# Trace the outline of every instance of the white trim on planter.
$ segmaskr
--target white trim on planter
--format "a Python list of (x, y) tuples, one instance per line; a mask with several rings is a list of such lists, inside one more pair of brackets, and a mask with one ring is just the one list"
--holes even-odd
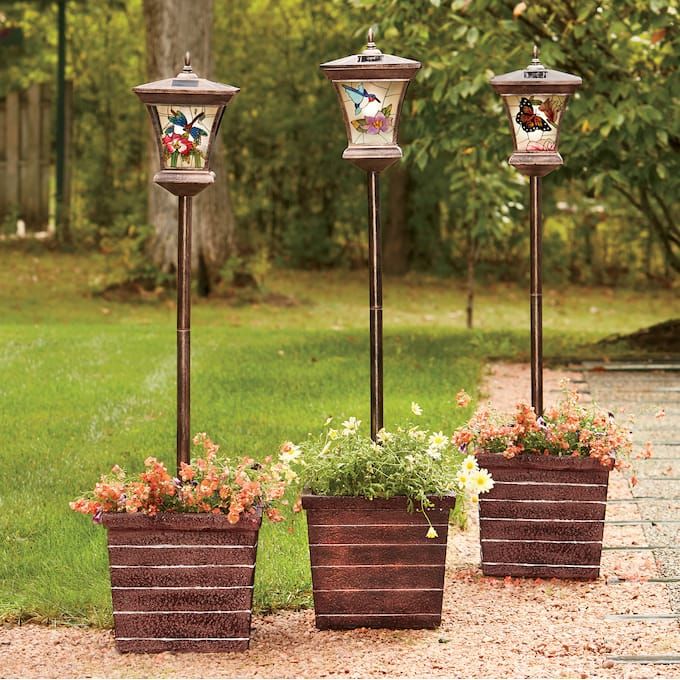
[(113, 611), (113, 615), (156, 615), (167, 614), (171, 615), (176, 614), (194, 614), (198, 615), (209, 614), (226, 614), (247, 613), (251, 613), (251, 610), (246, 610), (167, 610), (145, 611)]
[[(396, 565), (390, 564), (354, 564), (332, 565), (311, 565), (311, 569), (322, 568), (326, 569), (333, 568), (340, 568), (357, 567), (366, 568), (368, 567), (382, 569), (394, 567), (412, 567), (416, 568), (431, 567), (438, 567), (441, 565), (435, 564), (424, 564), (419, 563), (415, 564), (400, 564)], [(368, 545), (376, 545), (374, 544), (365, 544)]]
[(603, 520), (595, 519), (561, 519), (545, 518), (547, 519), (539, 518), (509, 518), (485, 517), (480, 520), (485, 522), (494, 521), (515, 521), (530, 522), (553, 523), (563, 523), (586, 522), (601, 523)]
[(251, 545), (214, 545), (192, 544), (155, 544), (151, 545), (131, 544), (117, 544), (109, 546), (110, 549), (119, 549), (123, 548), (128, 549), (197, 549), (232, 549), (237, 548), (242, 549), (253, 548), (257, 547), (257, 544)]
[(557, 486), (580, 487), (604, 487), (608, 484), (597, 484), (579, 483), (559, 482), (525, 481), (500, 481), (494, 480), (494, 485), (534, 486)]
[(110, 565), (111, 569), (181, 569), (213, 568), (217, 567), (222, 568), (247, 568), (254, 569), (256, 565), (240, 564), (202, 564), (200, 565)]
[(494, 566), (512, 566), (535, 567), (566, 568), (591, 569), (599, 569), (600, 565), (582, 565), (560, 564), (529, 563), (515, 563), (493, 562), (485, 562), (483, 564)]
[(606, 505), (607, 501), (579, 500), (575, 500), (571, 499), (565, 500), (535, 499), (505, 499), (497, 498), (499, 499), (480, 498), (479, 503), (492, 503), (496, 502), (505, 503), (547, 503), (554, 504), (552, 503), (572, 504), (589, 504)]
[(177, 590), (232, 590), (253, 589), (255, 586), (243, 585), (238, 585), (236, 586), (173, 586), (175, 587), (167, 586), (112, 586), (112, 590), (168, 590), (172, 591)]
[(601, 544), (602, 540), (598, 541), (590, 540), (586, 541), (566, 540), (551, 540), (529, 539), (490, 539), (486, 538), (481, 540), (481, 542), (498, 543), (530, 543), (567, 544)]

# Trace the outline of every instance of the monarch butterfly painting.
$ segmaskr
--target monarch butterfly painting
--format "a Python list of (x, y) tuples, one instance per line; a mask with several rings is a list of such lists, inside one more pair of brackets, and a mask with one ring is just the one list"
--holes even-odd
[(520, 99), (519, 110), (514, 120), (522, 127), (525, 132), (530, 133), (536, 131), (550, 131), (552, 128), (545, 119), (536, 113), (531, 101), (523, 97)]

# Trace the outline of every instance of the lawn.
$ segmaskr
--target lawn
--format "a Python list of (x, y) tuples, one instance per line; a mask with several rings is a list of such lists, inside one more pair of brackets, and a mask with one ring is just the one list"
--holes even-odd
[[(114, 303), (92, 293), (113, 275), (114, 267), (102, 255), (58, 254), (35, 248), (0, 249), (0, 368), (0, 620), (44, 620), (110, 626), (111, 617), (104, 530), (68, 509), (67, 501), (94, 484), (100, 473), (116, 463), (137, 470), (147, 455), (157, 455), (172, 467), (174, 462), (175, 336), (174, 303), (166, 299)], [(273, 303), (237, 304), (227, 297), (194, 302), (192, 363), (192, 430), (209, 432), (229, 453), (262, 456), (275, 452), (282, 440), (298, 440), (320, 427), (327, 416), (356, 416), (368, 423), (367, 275), (361, 272), (324, 273), (275, 271), (265, 281)], [(488, 287), (477, 296), (477, 330), (464, 329), (464, 297), (460, 282), (417, 276), (385, 281), (385, 420), (388, 425), (407, 418), (412, 399), (424, 406), (423, 424), (450, 432), (472, 410), (455, 409), (453, 396), (462, 386), (476, 397), (484, 363), (491, 357), (524, 361), (528, 352), (528, 294), (513, 284)], [(672, 316), (673, 291), (646, 293), (604, 289), (545, 290), (546, 356), (555, 358), (593, 353), (584, 346), (612, 333), (632, 331)], [(255, 593), (258, 610), (309, 605), (311, 598), (304, 518), (262, 530)]]

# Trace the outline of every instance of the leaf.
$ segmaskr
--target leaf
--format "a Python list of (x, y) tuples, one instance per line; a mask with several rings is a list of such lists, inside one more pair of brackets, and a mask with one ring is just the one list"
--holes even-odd
[(662, 41), (666, 34), (666, 28), (662, 28), (653, 32), (651, 36), (651, 44), (655, 44)]
[(392, 109), (392, 104), (390, 104), (388, 105), (382, 109), (382, 113), (387, 117), (387, 116), (391, 115)]

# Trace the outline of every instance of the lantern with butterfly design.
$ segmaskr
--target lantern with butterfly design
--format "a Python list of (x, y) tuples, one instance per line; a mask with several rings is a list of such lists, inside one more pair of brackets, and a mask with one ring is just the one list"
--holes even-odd
[(530, 286), (531, 352), (530, 356), (531, 374), (531, 402), (536, 414), (540, 416), (543, 411), (542, 289), (542, 247), (541, 178), (562, 165), (563, 161), (558, 149), (561, 123), (568, 99), (581, 84), (581, 77), (545, 68), (538, 58), (538, 48), (534, 45), (532, 61), (525, 69), (494, 77), (491, 81), (493, 88), (502, 96), (509, 119), (513, 137), (514, 151), (508, 162), (524, 175), (529, 176), (530, 201)]
[(561, 123), (569, 96), (575, 92), (582, 82), (581, 77), (546, 68), (538, 59), (538, 48), (534, 47), (533, 59), (525, 69), (494, 77), (491, 81), (492, 87), (502, 96), (510, 122), (514, 145), (514, 152), (508, 161), (523, 174), (531, 176), (543, 176), (562, 165), (563, 160), (558, 150)]

